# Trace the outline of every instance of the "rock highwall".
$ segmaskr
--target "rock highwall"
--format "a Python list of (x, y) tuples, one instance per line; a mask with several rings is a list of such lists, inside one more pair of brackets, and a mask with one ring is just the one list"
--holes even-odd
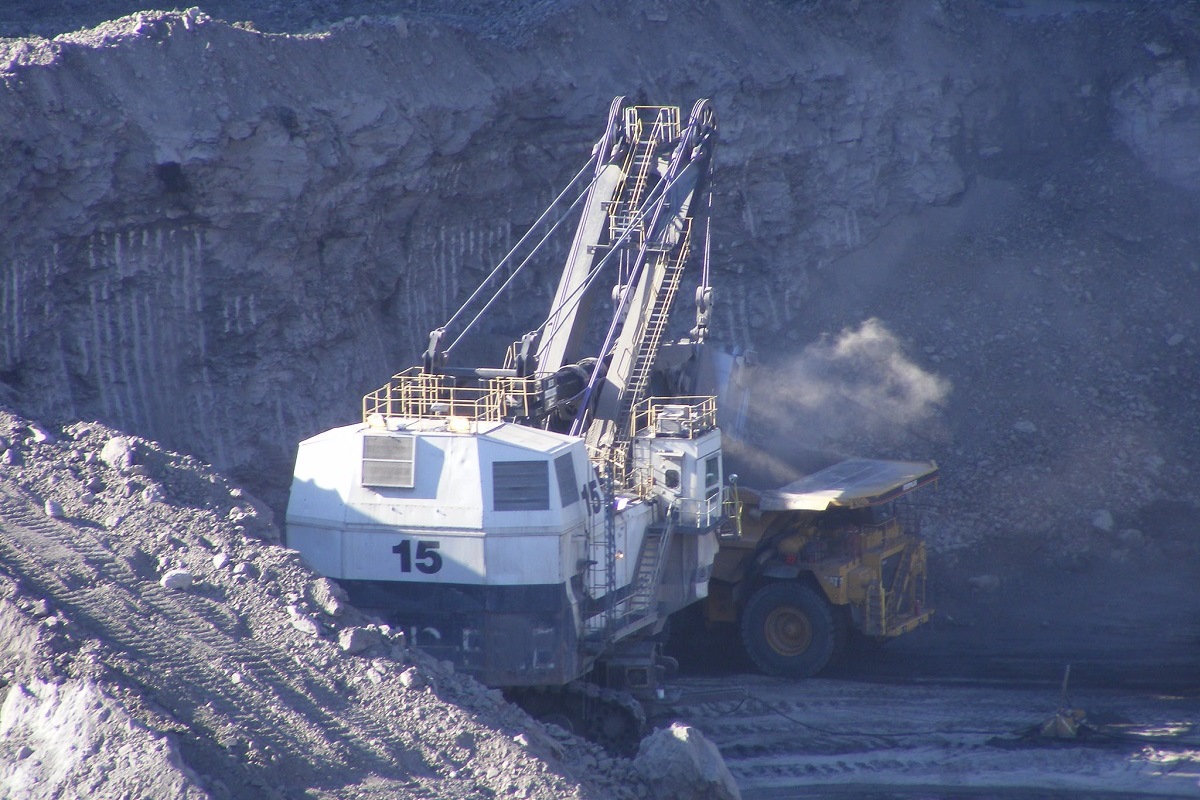
[[(891, 221), (920, 209), (955, 203), (980, 179), (1006, 180), (1055, 158), (1126, 146), (1156, 174), (1194, 193), (1198, 188), (1196, 38), (1182, 35), (1178, 10), (1131, 12), (1122, 28), (1087, 13), (1044, 21), (1007, 17), (982, 5), (914, 2), (844, 11), (816, 4), (679, 3), (568, 5), (514, 42), (477, 36), (419, 16), (355, 20), (307, 35), (273, 35), (219, 22), (198, 11), (141, 14), (55, 39), (8, 40), (0, 44), (0, 270), (0, 397), (45, 418), (94, 418), (198, 454), (247, 479), (279, 506), (297, 439), (356, 418), (359, 396), (416, 359), (430, 330), (445, 321), (584, 160), (616, 93), (687, 105), (700, 96), (714, 97), (723, 128), (716, 183), (715, 280), (720, 296), (713, 331), (724, 344), (762, 349), (779, 340), (797, 349), (820, 333), (807, 312), (822, 299), (822, 267), (874, 240)], [(489, 357), (544, 316), (559, 269), (551, 257), (497, 308), (465, 350)]]

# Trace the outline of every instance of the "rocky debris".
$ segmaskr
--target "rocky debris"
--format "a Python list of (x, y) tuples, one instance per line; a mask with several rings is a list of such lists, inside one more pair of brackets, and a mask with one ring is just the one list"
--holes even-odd
[(349, 627), (341, 630), (338, 635), (338, 642), (342, 650), (351, 655), (357, 654), (377, 644), (380, 639), (378, 631), (360, 627)]
[(993, 592), (999, 589), (1002, 584), (1002, 580), (999, 576), (991, 574), (975, 576), (968, 579), (968, 583), (976, 590), (984, 592)]
[(1114, 123), (1115, 133), (1143, 158), (1156, 174), (1187, 189), (1194, 190), (1200, 183), (1200, 168), (1194, 156), (1194, 143), (1200, 135), (1200, 92), (1186, 58), (1172, 57), (1169, 51), (1151, 51), (1158, 62), (1150, 73), (1129, 77), (1112, 91), (1112, 105), (1116, 113)]
[(421, 689), (428, 685), (428, 681), (425, 675), (416, 667), (410, 667), (402, 672), (399, 677), (400, 683), (405, 689)]
[(1127, 547), (1134, 548), (1138, 548), (1143, 547), (1146, 543), (1146, 539), (1143, 533), (1137, 529), (1123, 529), (1117, 535), (1120, 542)]
[(1097, 511), (1092, 515), (1091, 522), (1092, 526), (1101, 531), (1108, 533), (1113, 531), (1115, 523), (1112, 513), (1107, 510), (1102, 509)]
[(40, 426), (32, 425), (27, 428), (30, 435), (29, 439), (30, 443), (41, 444), (55, 441), (54, 437)]
[(320, 623), (310, 615), (303, 612), (294, 606), (288, 606), (287, 611), (291, 626), (302, 633), (314, 637), (319, 637), (323, 634)]
[(172, 797), (181, 800), (207, 800), (212, 796), (204, 789), (198, 776), (183, 763), (177, 746), (166, 736), (151, 730), (130, 715), (125, 708), (96, 685), (87, 681), (67, 681), (58, 685), (36, 681), (28, 684), (17, 683), (9, 687), (0, 711), (0, 789), (9, 800), (31, 800), (35, 798), (97, 796), (126, 797)]
[(129, 438), (118, 436), (108, 440), (100, 450), (99, 457), (103, 462), (119, 472), (123, 472), (132, 468), (135, 463), (135, 449), (133, 441)]
[(649, 784), (654, 797), (673, 800), (740, 800), (741, 794), (716, 746), (697, 729), (680, 723), (675, 723), (667, 728), (660, 729), (643, 739), (634, 762), (635, 768)]
[(190, 588), (193, 583), (193, 575), (188, 569), (171, 569), (162, 575), (159, 583), (165, 588), (182, 591)]
[(143, 503), (149, 505), (165, 502), (167, 498), (166, 494), (163, 488), (155, 483), (149, 483), (142, 491), (140, 497)]
[(310, 586), (310, 591), (313, 602), (323, 611), (330, 616), (337, 617), (342, 615), (348, 604), (348, 597), (344, 589), (332, 580), (326, 577), (322, 577), (313, 582)]

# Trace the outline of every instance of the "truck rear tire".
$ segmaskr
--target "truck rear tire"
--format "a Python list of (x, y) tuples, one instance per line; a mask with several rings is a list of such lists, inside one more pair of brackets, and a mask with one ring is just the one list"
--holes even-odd
[(741, 624), (743, 642), (748, 656), (765, 673), (782, 677), (806, 678), (816, 674), (828, 664), (834, 653), (837, 637), (832, 609), (828, 602), (809, 586), (803, 583), (789, 581), (766, 584), (754, 594), (744, 608)]

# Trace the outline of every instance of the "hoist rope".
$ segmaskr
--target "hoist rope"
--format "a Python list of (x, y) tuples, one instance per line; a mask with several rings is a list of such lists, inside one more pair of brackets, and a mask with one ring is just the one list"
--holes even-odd
[[(596, 152), (576, 174), (533, 224), (510, 250), (495, 266), (492, 270), (459, 308), (442, 327), (444, 329), (449, 327), (479, 295), (545, 219), (589, 168), (593, 168), (600, 155)], [(594, 184), (599, 174), (590, 183)]]
[[(588, 185), (575, 199), (563, 214), (557, 218), (542, 237), (517, 266), (510, 275), (496, 290), (491, 297), (471, 320), (449, 346), (444, 350), (448, 355), (454, 348), (471, 329), (478, 320), (486, 313), (512, 283), (543, 245), (555, 232), (563, 222), (575, 209), (588, 194), (599, 178), (599, 172)], [(551, 205), (552, 209), (563, 195), (561, 193)], [(486, 279), (490, 280), (499, 267)], [(572, 185), (581, 173), (582, 174), (582, 170), (572, 182)]]
[[(632, 273), (615, 311), (604, 341), (597, 360), (601, 362), (612, 347), (616, 332), (621, 325), (625, 311), (636, 285), (635, 277)], [(599, 367), (592, 372), (587, 385), (582, 393), (583, 399), (571, 428), (571, 435), (580, 435), (598, 378), (603, 371)], [(651, 200), (649, 196), (641, 209), (646, 209), (653, 205), (656, 213), (651, 222), (651, 232), (656, 225), (657, 216), (666, 200), (667, 194), (682, 177), (686, 170), (679, 170), (670, 181), (661, 183), (662, 189), (658, 197)], [(644, 241), (638, 255), (643, 256), (649, 244)], [(639, 258), (636, 263), (642, 263), (641, 270), (645, 269), (644, 258)]]
[(600, 261), (589, 272), (584, 281), (569, 294), (559, 306), (553, 308), (545, 320), (534, 331), (541, 333), (553, 319), (567, 312), (581, 301), (582, 297), (595, 281), (606, 264), (613, 255), (618, 252), (620, 247), (631, 235), (638, 224), (642, 222), (650, 205), (659, 201), (655, 194), (659, 187), (655, 187), (648, 196), (642, 206), (635, 210), (633, 218), (619, 238), (609, 246), (609, 250)]

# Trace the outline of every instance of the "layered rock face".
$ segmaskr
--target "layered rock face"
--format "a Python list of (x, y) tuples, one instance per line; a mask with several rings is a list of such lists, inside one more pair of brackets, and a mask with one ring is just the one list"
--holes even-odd
[[(359, 18), (298, 34), (264, 33), (191, 11), (145, 13), (52, 39), (5, 40), (0, 47), (0, 215), (0, 398), (45, 419), (95, 419), (197, 454), (242, 479), (281, 508), (296, 440), (357, 417), (359, 396), (418, 359), (430, 330), (444, 323), (586, 158), (616, 93), (687, 106), (698, 96), (715, 98), (722, 131), (714, 205), (715, 336), (722, 345), (803, 360), (806, 346), (828, 333), (825, 354), (838, 355), (839, 330), (856, 334), (872, 377), (864, 426), (830, 419), (789, 392), (788, 440), (864, 454), (933, 456), (969, 481), (1025, 459), (1010, 447), (1022, 419), (1041, 432), (1073, 424), (1088, 407), (1096, 341), (1108, 346), (1103, 364), (1155, 363), (1143, 380), (1124, 370), (1099, 392), (1103, 414), (1128, 422), (1145, 405), (1195, 422), (1194, 390), (1179, 386), (1177, 369), (1198, 347), (1195, 321), (1179, 298), (1198, 287), (1196, 140), (1200, 114), (1195, 9), (1183, 4), (1042, 15), (1036, 3), (1014, 13), (980, 4), (912, 2), (848, 7), (680, 3), (563, 4), (525, 17), (516, 3), (495, 8), (491, 26), (462, 27), (435, 14)], [(514, 286), (454, 355), (460, 363), (498, 360), (504, 346), (545, 317), (565, 246), (561, 246)], [(1112, 443), (1138, 464), (1155, 457), (1168, 473), (1181, 456), (1156, 410), (1127, 433), (1140, 444)], [(1154, 476), (1135, 467), (1131, 507), (1155, 500)], [(1081, 386), (1049, 403), (1038, 396), (1058, 376)], [(1087, 448), (1074, 440), (1039, 444), (1045, 452)], [(887, 399), (913, 390), (917, 376), (916, 408)], [(1004, 399), (1016, 381), (1020, 403)], [(1146, 302), (1125, 302), (1140, 287)]]

